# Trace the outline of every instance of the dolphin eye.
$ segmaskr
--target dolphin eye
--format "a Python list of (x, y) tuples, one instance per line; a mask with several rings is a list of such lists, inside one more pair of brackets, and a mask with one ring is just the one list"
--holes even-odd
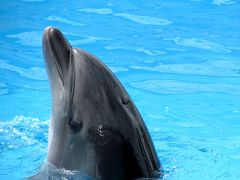
[(121, 98), (121, 103), (125, 105), (128, 105), (129, 103), (129, 98), (125, 95), (124, 94)]
[(77, 132), (82, 128), (82, 124), (83, 123), (72, 120), (70, 120), (69, 123), (71, 130), (76, 133)]

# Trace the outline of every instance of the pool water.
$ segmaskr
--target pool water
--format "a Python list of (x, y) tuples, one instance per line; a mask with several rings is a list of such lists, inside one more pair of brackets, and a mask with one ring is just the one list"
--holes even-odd
[(116, 75), (128, 91), (144, 119), (154, 142), (157, 152), (165, 171), (164, 179), (174, 180), (231, 179), (239, 179), (240, 173), (240, 45), (240, 0), (173, 0), (169, 1), (151, 0), (133, 0), (129, 1), (115, 0), (89, 1), (15, 0), (10, 1), (1, 1), (0, 6), (0, 171), (0, 179), (21, 179), (33, 175), (46, 160), (48, 131), (51, 108), (51, 100), (41, 47), (41, 38), (43, 29), (49, 25), (57, 27), (63, 31), (73, 46), (82, 48), (92, 53), (101, 59)]

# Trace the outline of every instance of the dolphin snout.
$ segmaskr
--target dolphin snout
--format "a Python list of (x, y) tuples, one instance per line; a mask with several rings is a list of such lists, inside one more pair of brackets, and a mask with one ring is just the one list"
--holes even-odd
[(43, 47), (48, 48), (52, 51), (55, 51), (55, 54), (53, 55), (59, 55), (57, 54), (62, 52), (64, 53), (71, 50), (71, 46), (70, 44), (61, 32), (57, 29), (53, 27), (47, 27), (46, 29), (45, 27), (43, 38)]
[[(57, 29), (53, 27), (48, 27), (44, 29), (43, 40), (43, 51), (45, 59), (45, 62), (50, 76), (56, 76), (52, 73), (57, 72), (63, 82), (65, 78), (69, 68), (71, 50), (72, 48), (70, 44), (61, 32)], [(55, 70), (52, 69), (57, 69)]]

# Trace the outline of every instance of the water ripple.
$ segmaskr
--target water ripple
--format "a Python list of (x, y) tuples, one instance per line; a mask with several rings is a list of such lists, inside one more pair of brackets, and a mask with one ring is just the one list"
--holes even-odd
[(154, 17), (138, 15), (126, 13), (113, 13), (112, 9), (108, 8), (104, 8), (96, 9), (92, 8), (88, 8), (86, 9), (80, 9), (77, 11), (88, 13), (101, 14), (99, 15), (113, 14), (111, 15), (116, 16), (124, 18), (132, 21), (135, 22), (146, 25), (161, 25), (161, 26), (165, 25), (169, 25), (173, 23), (172, 21), (166, 19)]
[(27, 32), (24, 32), (16, 34), (6, 35), (9, 39), (10, 38), (19, 39), (16, 42), (21, 44), (24, 45), (36, 47), (40, 47), (42, 45), (41, 40), (42, 42), (42, 31), (31, 31)]
[(110, 66), (109, 69), (110, 67), (111, 71), (115, 73), (120, 72), (128, 71), (129, 69), (125, 67), (114, 67)]
[(73, 46), (81, 44), (81, 45), (85, 44), (89, 44), (94, 43), (101, 40), (111, 40), (110, 38), (98, 37), (92, 36), (89, 36), (85, 37), (83, 39), (77, 40), (70, 40), (71, 45), (73, 45)]
[[(11, 38), (18, 39), (16, 42), (21, 44), (24, 45), (36, 47), (40, 47), (42, 45), (41, 40), (42, 42), (42, 31), (33, 31), (29, 32), (25, 32), (16, 34), (6, 35), (7, 37)], [(72, 45), (84, 44), (88, 44), (93, 43), (100, 40), (112, 40), (109, 38), (99, 37), (91, 36), (87, 36), (82, 39), (78, 40), (74, 40), (70, 41)], [(76, 34), (68, 33), (69, 32), (64, 32), (64, 34), (67, 34), (76, 36)]]
[(213, 4), (218, 5), (227, 5), (237, 3), (235, 1), (229, 0), (213, 0)]
[(124, 50), (132, 50), (143, 53), (149, 56), (155, 56), (168, 54), (165, 51), (151, 50), (141, 47), (133, 47), (117, 46), (107, 46), (103, 48), (106, 48), (104, 49), (111, 50), (115, 50), (119, 49)]
[(6, 84), (2, 83), (0, 83), (0, 95), (3, 95), (8, 93), (8, 89), (5, 88), (7, 87)]
[(134, 69), (138, 69), (150, 71), (155, 71), (163, 73), (169, 73), (186, 74), (197, 75), (212, 76), (214, 77), (219, 76), (223, 77), (230, 76), (240, 76), (239, 72), (240, 70), (240, 62), (235, 61), (231, 61), (219, 60), (220, 61), (215, 60), (211, 60), (209, 61), (197, 64), (192, 63), (186, 64), (165, 64), (159, 63), (159, 65), (153, 67), (151, 66), (129, 66)]
[(27, 69), (23, 68), (8, 64), (8, 63), (0, 59), (0, 69), (4, 69), (16, 72), (18, 73), (23, 77), (36, 80), (47, 80), (47, 77), (45, 69), (37, 67), (33, 67), (29, 69)]
[(173, 40), (175, 43), (177, 45), (189, 47), (192, 47), (201, 49), (211, 51), (217, 53), (229, 53), (233, 52), (231, 50), (227, 48), (222, 45), (205, 40), (196, 38), (186, 38), (176, 37), (174, 38), (166, 38), (163, 40)]
[(225, 84), (215, 83), (210, 84), (208, 83), (198, 83), (184, 82), (173, 80), (149, 80), (145, 81), (129, 83), (132, 87), (156, 93), (165, 94), (172, 94), (187, 93), (208, 92), (222, 93), (226, 93), (234, 95), (240, 95), (240, 87), (236, 85)]
[(79, 22), (73, 21), (71, 21), (67, 19), (63, 18), (53, 15), (51, 16), (47, 16), (49, 17), (45, 18), (45, 20), (52, 21), (54, 21), (67, 24), (75, 26), (82, 26), (87, 25)]
[(3, 95), (8, 94), (9, 90), (8, 92), (8, 89), (0, 89), (0, 95)]
[(101, 15), (109, 14), (113, 13), (112, 10), (113, 9), (107, 8), (102, 8), (96, 9), (92, 8), (89, 8), (85, 9), (80, 9), (77, 11), (88, 13), (100, 14)]
[(46, 0), (22, 0), (20, 1), (27, 2), (42, 2)]
[(116, 16), (124, 18), (132, 21), (135, 22), (146, 25), (169, 25), (173, 23), (172, 21), (165, 19), (155, 17), (145, 16), (131, 14), (125, 13), (115, 13), (114, 16)]
[(0, 83), (0, 87), (5, 87), (7, 86), (3, 83)]

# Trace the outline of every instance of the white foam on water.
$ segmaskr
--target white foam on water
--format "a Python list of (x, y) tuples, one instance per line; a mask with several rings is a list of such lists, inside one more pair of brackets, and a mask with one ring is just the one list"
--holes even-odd
[[(4, 170), (8, 178), (6, 179), (11, 179), (13, 176), (13, 179), (23, 179), (23, 176), (29, 175), (28, 172), (32, 171), (38, 167), (43, 161), (46, 157), (47, 151), (47, 135), (49, 124), (49, 120), (41, 120), (38, 118), (29, 117), (21, 115), (19, 115), (10, 120), (6, 120), (2, 119), (0, 121), (0, 152), (1, 160), (0, 169)], [(21, 170), (19, 173), (19, 167)]]
[[(22, 115), (20, 115), (13, 118), (13, 119), (9, 121), (5, 121), (1, 120), (0, 123), (2, 137), (2, 141), (1, 146), (6, 147), (4, 148), (9, 148), (13, 149), (26, 146), (31, 145), (38, 143), (39, 139), (37, 138), (40, 134), (42, 136), (41, 137), (46, 139), (47, 137), (48, 125), (48, 121), (41, 121), (40, 119), (31, 117), (27, 117)], [(5, 143), (7, 142), (8, 146), (4, 146), (4, 142)]]

